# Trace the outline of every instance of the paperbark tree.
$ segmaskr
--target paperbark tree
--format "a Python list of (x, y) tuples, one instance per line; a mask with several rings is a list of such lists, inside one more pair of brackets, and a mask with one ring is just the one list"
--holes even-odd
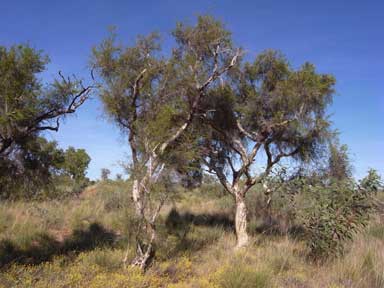
[(200, 117), (207, 127), (201, 144), (203, 160), (209, 172), (214, 173), (227, 192), (234, 197), (236, 205), (235, 224), (238, 248), (247, 245), (249, 238), (247, 231), (247, 212), (245, 197), (247, 191), (257, 183), (261, 183), (268, 176), (275, 165), (284, 159), (297, 160), (309, 160), (318, 156), (325, 139), (329, 136), (329, 123), (325, 114), (328, 105), (332, 99), (334, 80), (333, 76), (316, 73), (314, 66), (308, 63), (304, 64), (300, 69), (294, 70), (281, 54), (273, 51), (266, 51), (257, 57), (254, 63), (246, 63), (231, 74), (232, 82), (228, 81), (210, 93), (209, 97), (205, 98), (205, 113)]
[(199, 17), (195, 27), (179, 23), (172, 34), (177, 45), (169, 56), (161, 55), (158, 35), (154, 33), (146, 37), (139, 37), (134, 46), (125, 48), (115, 44), (114, 34), (94, 50), (94, 64), (102, 80), (100, 95), (108, 115), (127, 133), (132, 159), (131, 171), (132, 187), (132, 197), (140, 224), (141, 237), (137, 242), (137, 255), (130, 264), (146, 269), (154, 255), (156, 235), (156, 220), (162, 206), (168, 195), (166, 191), (155, 197), (157, 189), (152, 189), (162, 177), (165, 170), (170, 170), (173, 166), (178, 153), (184, 153), (191, 144), (186, 141), (189, 128), (200, 110), (201, 102), (226, 74), (236, 63), (241, 51), (233, 48), (229, 32), (224, 29), (221, 23), (208, 16)]

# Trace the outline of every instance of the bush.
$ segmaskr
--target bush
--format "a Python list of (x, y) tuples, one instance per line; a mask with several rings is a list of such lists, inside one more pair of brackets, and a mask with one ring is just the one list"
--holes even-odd
[(302, 215), (303, 224), (305, 229), (307, 242), (310, 249), (310, 256), (316, 259), (325, 258), (341, 254), (344, 250), (344, 245), (346, 240), (351, 240), (353, 235), (368, 224), (369, 217), (373, 207), (371, 201), (370, 195), (366, 190), (360, 189), (353, 183), (348, 180), (343, 182), (334, 183), (329, 186), (318, 185), (310, 188), (310, 195), (312, 195), (312, 203), (303, 211)]

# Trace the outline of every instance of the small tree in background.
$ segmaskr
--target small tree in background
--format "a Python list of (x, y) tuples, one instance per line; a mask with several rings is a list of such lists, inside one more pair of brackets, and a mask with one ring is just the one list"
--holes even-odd
[(61, 173), (61, 168), (65, 160), (63, 150), (58, 147), (56, 141), (48, 141), (42, 137), (30, 137), (23, 142), (23, 148), (13, 152), (11, 157), (4, 158), (0, 160), (0, 197), (6, 199), (12, 199), (23, 198), (27, 199), (39, 196), (43, 190), (49, 189), (54, 190), (55, 176)]
[[(153, 189), (163, 177), (165, 171), (169, 171), (173, 165), (179, 166), (180, 155), (190, 151), (194, 143), (189, 141), (193, 135), (189, 133), (189, 129), (196, 116), (200, 111), (202, 99), (208, 96), (210, 90), (217, 86), (227, 73), (236, 63), (240, 52), (233, 48), (229, 32), (224, 29), (221, 23), (210, 17), (199, 17), (196, 26), (190, 26), (179, 23), (173, 33), (177, 45), (169, 56), (161, 56), (158, 34), (151, 34), (146, 37), (138, 37), (136, 45), (126, 48), (116, 44), (113, 36), (94, 49), (94, 64), (102, 80), (100, 95), (107, 113), (127, 135), (132, 157), (131, 177), (133, 181), (132, 194), (137, 216), (140, 221), (140, 238), (137, 242), (137, 256), (131, 263), (145, 269), (154, 255), (154, 244), (156, 237), (156, 220), (163, 203), (168, 198), (167, 189)], [(154, 197), (154, 191), (163, 191), (161, 193)]]
[(103, 181), (107, 181), (109, 178), (109, 174), (110, 176), (111, 172), (110, 170), (106, 168), (102, 168), (101, 171), (101, 180)]
[(76, 181), (80, 181), (84, 180), (86, 175), (86, 171), (91, 160), (90, 156), (88, 155), (84, 149), (74, 149), (76, 148), (69, 146), (64, 153), (64, 162), (63, 167), (62, 167), (65, 173), (69, 175), (72, 179)]
[(383, 189), (383, 182), (381, 177), (378, 173), (377, 170), (371, 168), (371, 169), (368, 170), (368, 175), (361, 180), (360, 183), (359, 182), (361, 188), (366, 190), (370, 190), (376, 193)]
[(352, 169), (349, 158), (347, 145), (341, 145), (337, 142), (333, 143), (331, 142), (329, 146), (329, 150), (328, 169), (328, 177), (332, 180), (339, 181), (347, 179), (352, 177)]
[(236, 205), (235, 224), (237, 239), (237, 247), (242, 247), (248, 244), (247, 223), (247, 212), (245, 197), (247, 191), (257, 183), (262, 183), (275, 165), (285, 159), (303, 161), (308, 161), (320, 155), (323, 145), (330, 134), (328, 130), (330, 124), (325, 114), (326, 109), (331, 102), (335, 80), (332, 76), (317, 73), (313, 64), (305, 63), (299, 70), (294, 70), (280, 53), (272, 51), (266, 51), (258, 56), (253, 63), (246, 63), (232, 72), (231, 77), (232, 81), (224, 83), (216, 89), (210, 91), (209, 97), (205, 98), (205, 113), (201, 118), (206, 128), (201, 144), (203, 160), (209, 172), (215, 174), (227, 192), (234, 197)]

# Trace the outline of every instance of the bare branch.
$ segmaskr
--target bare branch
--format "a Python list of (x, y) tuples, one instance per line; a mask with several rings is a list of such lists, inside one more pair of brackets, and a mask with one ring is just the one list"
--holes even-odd
[[(46, 112), (36, 117), (29, 126), (24, 129), (24, 133), (31, 133), (37, 131), (49, 130), (58, 131), (59, 121), (58, 117), (63, 116), (67, 114), (71, 114), (75, 112), (77, 108), (81, 106), (88, 98), (91, 90), (94, 86), (88, 86), (80, 91), (79, 93), (74, 96), (67, 108), (61, 109), (53, 109)], [(56, 118), (56, 126), (39, 126), (40, 123), (53, 119)]]
[(132, 86), (132, 91), (133, 89), (132, 96), (132, 106), (135, 107), (136, 107), (136, 102), (139, 94), (140, 82), (143, 79), (144, 75), (147, 71), (147, 69), (145, 68), (139, 73), (135, 80), (134, 84)]
[(38, 131), (49, 130), (57, 132), (59, 128), (60, 124), (59, 119), (58, 117), (56, 120), (56, 126), (42, 126), (36, 127), (36, 130), (34, 131)]

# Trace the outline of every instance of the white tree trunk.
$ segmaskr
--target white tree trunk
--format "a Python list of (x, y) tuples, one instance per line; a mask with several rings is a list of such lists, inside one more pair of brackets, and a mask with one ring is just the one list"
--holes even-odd
[(143, 206), (141, 197), (141, 193), (139, 185), (139, 181), (136, 179), (134, 179), (132, 189), (132, 197), (134, 202), (136, 213), (136, 214), (138, 217), (142, 217), (143, 216), (142, 213)]
[(150, 229), (150, 238), (146, 244), (145, 245), (141, 244), (143, 243), (137, 242), (137, 246), (136, 257), (132, 260), (131, 265), (131, 266), (135, 266), (140, 268), (140, 269), (144, 271), (148, 268), (152, 261), (155, 255), (154, 242), (157, 234), (154, 226), (153, 225)]
[[(153, 211), (154, 214), (149, 216), (145, 215), (146, 212), (144, 210), (145, 204), (146, 198), (145, 200), (144, 190), (146, 189), (145, 185), (147, 178), (145, 177), (139, 180), (137, 179), (133, 179), (132, 192), (132, 196), (134, 203), (137, 217), (141, 220), (139, 229), (144, 234), (137, 239), (136, 238), (137, 244), (136, 257), (131, 261), (131, 265), (138, 267), (144, 271), (151, 263), (155, 254), (154, 244), (157, 234), (156, 228), (154, 224), (157, 216), (158, 211)], [(123, 261), (126, 265), (128, 254), (128, 249), (127, 253)], [(161, 207), (160, 205), (159, 211)]]
[(236, 207), (235, 224), (236, 234), (237, 240), (236, 249), (241, 248), (249, 244), (249, 237), (247, 231), (247, 208), (244, 200), (244, 196), (238, 195), (236, 197)]

